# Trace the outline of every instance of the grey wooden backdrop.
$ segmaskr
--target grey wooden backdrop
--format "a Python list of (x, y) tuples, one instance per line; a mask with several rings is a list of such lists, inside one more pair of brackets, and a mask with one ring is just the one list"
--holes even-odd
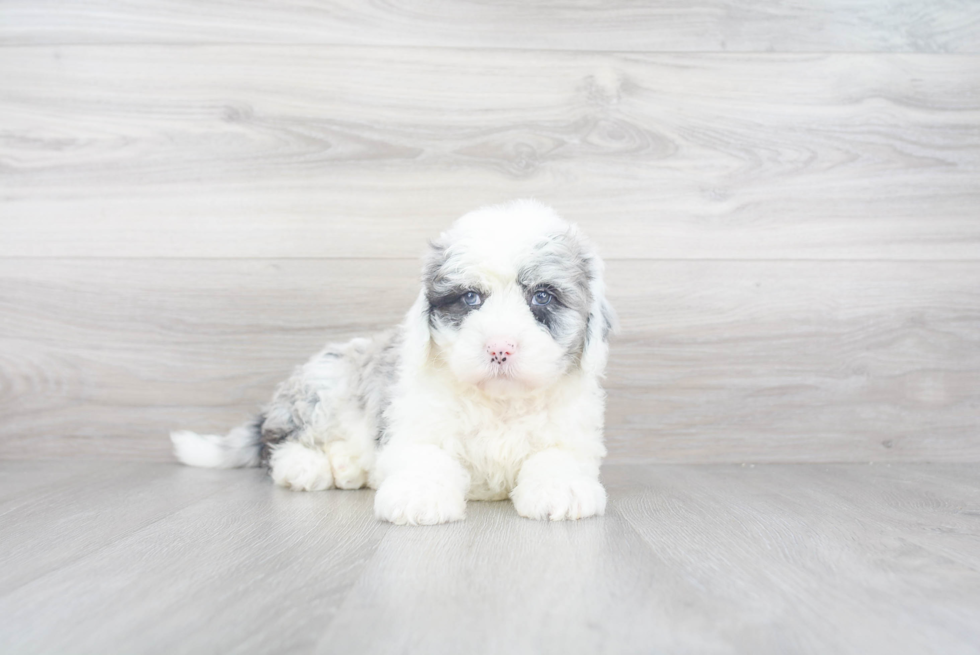
[(611, 461), (778, 461), (979, 460), (980, 450), (980, 3), (969, 0), (570, 2), (299, 2), (195, 0), (4, 0), (0, 5), (0, 457), (169, 458), (168, 429), (224, 430), (247, 416), (291, 368), (328, 340), (343, 339), (396, 322), (412, 300), (424, 241), (471, 207), (518, 197), (537, 197), (585, 227), (608, 261), (610, 293), (623, 319), (609, 371), (608, 435)]

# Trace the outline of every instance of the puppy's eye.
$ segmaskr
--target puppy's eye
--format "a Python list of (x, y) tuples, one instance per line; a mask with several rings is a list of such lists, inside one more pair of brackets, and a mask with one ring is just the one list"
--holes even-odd
[(461, 301), (468, 306), (474, 307), (480, 305), (482, 302), (482, 298), (480, 294), (473, 291), (469, 291), (461, 297)]
[(546, 291), (541, 290), (536, 292), (532, 298), (532, 305), (544, 306), (550, 303), (553, 298), (553, 294)]

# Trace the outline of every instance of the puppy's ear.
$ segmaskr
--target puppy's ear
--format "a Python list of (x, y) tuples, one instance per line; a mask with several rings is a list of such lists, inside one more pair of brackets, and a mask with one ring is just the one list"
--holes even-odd
[(404, 324), (403, 365), (413, 369), (421, 368), (429, 358), (431, 336), (429, 321), (429, 304), (424, 287), (405, 317)]
[(583, 370), (594, 375), (600, 376), (604, 374), (608, 353), (608, 341), (609, 335), (618, 329), (618, 320), (614, 310), (606, 297), (604, 278), (604, 264), (598, 256), (593, 254), (590, 260), (590, 287), (591, 303), (586, 332), (585, 345), (581, 362)]
[(421, 279), (422, 287), (418, 296), (407, 314), (404, 322), (405, 336), (405, 363), (413, 368), (422, 367), (428, 359), (431, 347), (430, 306), (428, 298), (428, 292), (446, 257), (446, 248), (442, 243), (444, 236), (441, 240), (429, 243), (429, 247), (423, 258), (422, 275)]

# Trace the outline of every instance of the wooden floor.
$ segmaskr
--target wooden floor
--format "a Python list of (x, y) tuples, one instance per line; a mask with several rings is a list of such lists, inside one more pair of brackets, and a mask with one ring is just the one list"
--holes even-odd
[(980, 464), (816, 465), (612, 465), (602, 471), (611, 499), (605, 518), (550, 524), (521, 519), (509, 503), (471, 503), (465, 523), (418, 528), (383, 525), (372, 518), (373, 491), (298, 494), (274, 488), (260, 470), (210, 471), (159, 463), (53, 462), (1, 462), (0, 483), (0, 653), (28, 653), (752, 653), (966, 654), (980, 651)]

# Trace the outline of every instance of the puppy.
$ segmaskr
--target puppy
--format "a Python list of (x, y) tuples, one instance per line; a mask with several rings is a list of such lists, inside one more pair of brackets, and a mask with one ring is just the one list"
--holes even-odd
[(607, 339), (616, 319), (605, 297), (602, 262), (578, 229), (538, 202), (523, 200), (477, 210), (463, 216), (431, 246), (423, 261), (422, 289), (401, 325), (388, 333), (326, 347), (281, 384), (263, 413), (253, 422), (220, 436), (181, 431), (171, 434), (177, 458), (188, 465), (221, 468), (267, 465), (275, 484), (298, 491), (375, 488), (375, 516), (397, 524), (436, 524), (464, 519), (467, 500), (511, 500), (519, 515), (534, 519), (576, 519), (603, 514), (607, 497), (598, 477), (603, 455), (604, 392), (600, 385), (607, 359)]

